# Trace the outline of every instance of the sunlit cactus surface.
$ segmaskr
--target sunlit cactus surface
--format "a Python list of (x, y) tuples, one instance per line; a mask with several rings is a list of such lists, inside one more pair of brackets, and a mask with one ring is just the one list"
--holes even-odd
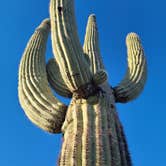
[[(136, 98), (143, 90), (146, 79), (146, 62), (140, 40), (136, 33), (128, 33), (126, 40), (128, 59), (128, 65), (126, 74), (120, 83), (116, 87), (112, 87), (107, 80), (108, 75), (106, 71), (100, 54), (98, 33), (97, 29), (96, 18), (94, 14), (89, 16), (86, 31), (83, 48), (81, 45), (79, 39), (75, 20), (74, 9), (74, 0), (50, 0), (50, 18), (44, 20), (36, 29), (29, 41), (20, 62), (19, 71), (19, 80), (18, 91), (20, 103), (28, 118), (36, 125), (47, 132), (54, 133), (62, 133), (64, 138), (61, 151), (57, 165), (62, 166), (131, 166), (132, 164), (123, 128), (117, 114), (115, 103), (126, 103)], [(45, 58), (47, 39), (50, 32), (51, 34), (53, 53), (55, 57), (51, 59), (46, 63)], [(58, 94), (64, 97), (71, 98), (71, 102), (68, 106), (58, 100), (53, 94), (52, 89)]]

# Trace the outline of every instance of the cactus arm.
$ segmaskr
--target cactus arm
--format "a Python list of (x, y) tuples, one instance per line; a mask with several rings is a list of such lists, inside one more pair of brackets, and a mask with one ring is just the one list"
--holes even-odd
[(87, 28), (86, 27), (86, 32), (85, 36), (83, 49), (86, 57), (89, 59), (90, 63), (91, 72), (93, 73), (93, 81), (95, 85), (99, 85), (106, 81), (107, 79), (107, 74), (105, 70), (104, 71), (104, 66), (101, 58), (99, 46), (98, 32), (97, 27), (96, 18), (94, 14), (91, 14), (88, 19)]
[(103, 71), (104, 67), (104, 66), (101, 58), (99, 46), (99, 42), (98, 31), (97, 27), (96, 18), (94, 14), (91, 14), (88, 19), (88, 21), (86, 31), (84, 42), (83, 51), (84, 49), (85, 56), (88, 56), (90, 60), (91, 71), (92, 73), (96, 73), (97, 71), (102, 69)]
[(60, 73), (61, 71), (64, 80), (70, 91), (74, 91), (76, 90), (81, 86), (91, 81), (91, 73), (90, 73), (88, 65), (85, 59), (84, 55), (78, 36), (77, 31), (74, 14), (74, 0), (51, 0), (50, 5), (51, 30), (52, 42), (53, 48), (53, 52), (60, 68)]
[(66, 106), (56, 99), (53, 95), (49, 87), (46, 75), (45, 54), (47, 38), (49, 33), (50, 29), (49, 19), (45, 19), (36, 30), (29, 41), (23, 55), (19, 68), (19, 78), (18, 91), (20, 103), (25, 112), (25, 113), (32, 122), (42, 129), (52, 133), (56, 133), (61, 132), (61, 127), (64, 121), (66, 112)]
[(133, 33), (128, 34), (128, 35), (126, 39), (126, 43), (128, 52), (128, 69), (126, 74), (124, 78), (119, 84), (117, 87), (113, 88), (114, 90), (116, 102), (118, 102), (125, 103), (134, 99), (138, 96), (143, 89), (146, 81), (147, 73), (147, 69), (146, 60), (144, 55), (144, 51), (141, 44), (140, 40), (137, 34)]
[(72, 94), (66, 85), (64, 81), (60, 72), (59, 67), (56, 61), (57, 60), (53, 58), (49, 60), (46, 67), (47, 73), (47, 77), (49, 82), (51, 86), (56, 92), (57, 93), (62, 96), (64, 97), (68, 97), (71, 98), (72, 96)]

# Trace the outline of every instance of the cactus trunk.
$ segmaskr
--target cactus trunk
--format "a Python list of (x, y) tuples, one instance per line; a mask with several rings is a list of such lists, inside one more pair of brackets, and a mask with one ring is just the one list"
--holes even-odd
[[(59, 161), (59, 166), (131, 166), (131, 162), (125, 138), (122, 127), (117, 114), (113, 95), (111, 90), (108, 91), (108, 87), (107, 88), (107, 92), (98, 94), (99, 98), (97, 103), (92, 105), (85, 100), (81, 99), (77, 100), (72, 100), (67, 112), (66, 119), (62, 127), (62, 131), (64, 132), (64, 141), (63, 143)], [(104, 86), (102, 90), (106, 90)]]

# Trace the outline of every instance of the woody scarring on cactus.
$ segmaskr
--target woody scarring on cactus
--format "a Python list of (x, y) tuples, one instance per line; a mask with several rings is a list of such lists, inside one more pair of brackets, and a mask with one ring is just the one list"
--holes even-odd
[[(95, 14), (89, 15), (83, 48), (79, 41), (74, 12), (74, 0), (50, 0), (50, 19), (45, 19), (36, 29), (29, 41), (20, 62), (19, 71), (18, 93), (20, 103), (28, 118), (36, 125), (47, 132), (54, 133), (61, 133), (65, 136), (58, 162), (58, 166), (131, 166), (132, 164), (123, 128), (117, 113), (115, 103), (126, 103), (136, 98), (144, 88), (147, 73), (146, 62), (140, 40), (136, 33), (128, 33), (126, 40), (128, 59), (128, 67), (123, 80), (115, 87), (110, 86), (107, 79), (108, 75), (105, 69), (101, 58), (99, 46), (99, 40)], [(53, 52), (55, 57), (51, 59), (46, 63), (45, 58), (47, 39), (51, 31), (51, 35)], [(61, 102), (54, 96), (50, 86), (54, 89), (56, 93), (64, 97), (71, 98), (71, 102), (68, 106)]]

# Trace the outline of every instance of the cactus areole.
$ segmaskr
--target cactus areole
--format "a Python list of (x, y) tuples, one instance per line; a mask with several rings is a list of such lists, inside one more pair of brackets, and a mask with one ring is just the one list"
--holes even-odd
[[(127, 36), (126, 41), (128, 56), (128, 67), (123, 80), (115, 87), (110, 86), (107, 80), (107, 75), (100, 54), (98, 34), (95, 15), (89, 15), (83, 47), (81, 46), (78, 35), (76, 25), (74, 11), (74, 0), (50, 0), (50, 19), (45, 19), (36, 29), (29, 41), (22, 57), (19, 68), (19, 80), (18, 91), (20, 103), (28, 118), (36, 125), (42, 129), (51, 133), (63, 133), (64, 139), (58, 162), (58, 166), (131, 166), (132, 164), (128, 149), (126, 140), (122, 126), (117, 114), (115, 104), (117, 102), (122, 103), (126, 103), (136, 98), (143, 89), (146, 79), (147, 70), (146, 69), (146, 62), (140, 40), (137, 34), (131, 32)], [(49, 60), (46, 65), (45, 54), (47, 38), (51, 31), (52, 46), (55, 57)], [(53, 94), (50, 86), (54, 89), (56, 93), (64, 97), (72, 98), (69, 106), (68, 106), (59, 101)]]

